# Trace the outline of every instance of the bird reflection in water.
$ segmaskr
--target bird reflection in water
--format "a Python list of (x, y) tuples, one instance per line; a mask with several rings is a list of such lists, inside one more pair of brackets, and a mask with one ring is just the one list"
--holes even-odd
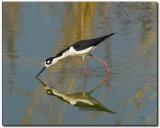
[[(79, 107), (82, 110), (87, 110), (102, 111), (111, 113), (115, 113), (115, 112), (111, 110), (106, 107), (101, 103), (93, 97), (92, 98), (91, 94), (96, 91), (105, 83), (106, 83), (106, 79), (104, 80), (98, 85), (93, 89), (89, 91), (88, 92), (83, 90), (82, 92), (79, 92), (68, 94), (63, 93), (57, 90), (56, 88), (47, 86), (46, 84), (41, 81), (41, 82), (45, 89), (46, 93), (47, 94), (51, 96), (55, 96), (56, 97), (62, 101), (63, 101), (73, 106)], [(84, 90), (86, 87), (87, 75), (85, 78), (84, 76)]]
[(61, 100), (62, 101), (69, 103), (69, 104), (80, 108), (81, 109), (85, 110), (89, 110), (102, 111), (112, 113), (116, 113), (106, 107), (101, 103), (97, 100), (91, 96), (91, 93), (95, 92), (98, 88), (96, 88), (88, 92), (78, 92), (70, 94), (66, 94), (62, 93), (55, 89), (56, 88), (46, 86), (45, 89), (46, 93), (49, 95), (54, 96)]

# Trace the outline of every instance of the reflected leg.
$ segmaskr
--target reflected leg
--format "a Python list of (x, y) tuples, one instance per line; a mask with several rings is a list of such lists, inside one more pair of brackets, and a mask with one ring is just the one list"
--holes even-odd
[(87, 81), (87, 75), (84, 75), (84, 85), (83, 92), (85, 95), (86, 91)]
[(102, 82), (93, 89), (89, 91), (89, 95), (90, 94), (94, 92), (99, 89), (102, 85), (106, 83), (106, 80), (103, 80)]

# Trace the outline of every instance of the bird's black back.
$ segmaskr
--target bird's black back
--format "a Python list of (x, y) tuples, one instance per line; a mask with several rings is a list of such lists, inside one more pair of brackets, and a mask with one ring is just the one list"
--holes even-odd
[[(111, 33), (111, 34), (96, 38), (85, 40), (83, 40), (79, 41), (72, 45), (64, 49), (57, 54), (56, 55), (54, 58), (61, 56), (65, 51), (69, 50), (70, 47), (74, 47), (74, 49), (77, 49), (75, 50), (80, 51), (88, 48), (94, 46), (98, 45), (100, 43), (114, 34), (115, 33)], [(48, 58), (51, 59), (53, 58)]]
[(74, 48), (75, 49), (78, 51), (83, 50), (92, 46), (96, 46), (97, 45), (106, 39), (115, 34), (113, 33), (111, 33), (111, 34), (96, 38), (85, 40), (83, 40), (79, 41), (72, 45)]

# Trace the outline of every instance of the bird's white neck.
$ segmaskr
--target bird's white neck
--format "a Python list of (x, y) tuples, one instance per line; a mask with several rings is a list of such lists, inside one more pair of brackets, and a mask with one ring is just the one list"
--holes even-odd
[(55, 64), (61, 60), (69, 56), (74, 56), (75, 54), (75, 50), (72, 48), (74, 47), (70, 47), (69, 49), (65, 51), (62, 55), (57, 57), (58, 58), (54, 58), (54, 60), (53, 60), (51, 65), (54, 65)]

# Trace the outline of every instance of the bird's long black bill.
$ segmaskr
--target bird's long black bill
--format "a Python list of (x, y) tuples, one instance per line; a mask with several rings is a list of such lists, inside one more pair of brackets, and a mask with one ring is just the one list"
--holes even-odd
[(36, 76), (38, 79), (38, 77), (46, 68), (45, 66)]
[(36, 76), (36, 77), (41, 84), (45, 87), (47, 86), (45, 83), (40, 80), (38, 76), (47, 68), (45, 66)]

